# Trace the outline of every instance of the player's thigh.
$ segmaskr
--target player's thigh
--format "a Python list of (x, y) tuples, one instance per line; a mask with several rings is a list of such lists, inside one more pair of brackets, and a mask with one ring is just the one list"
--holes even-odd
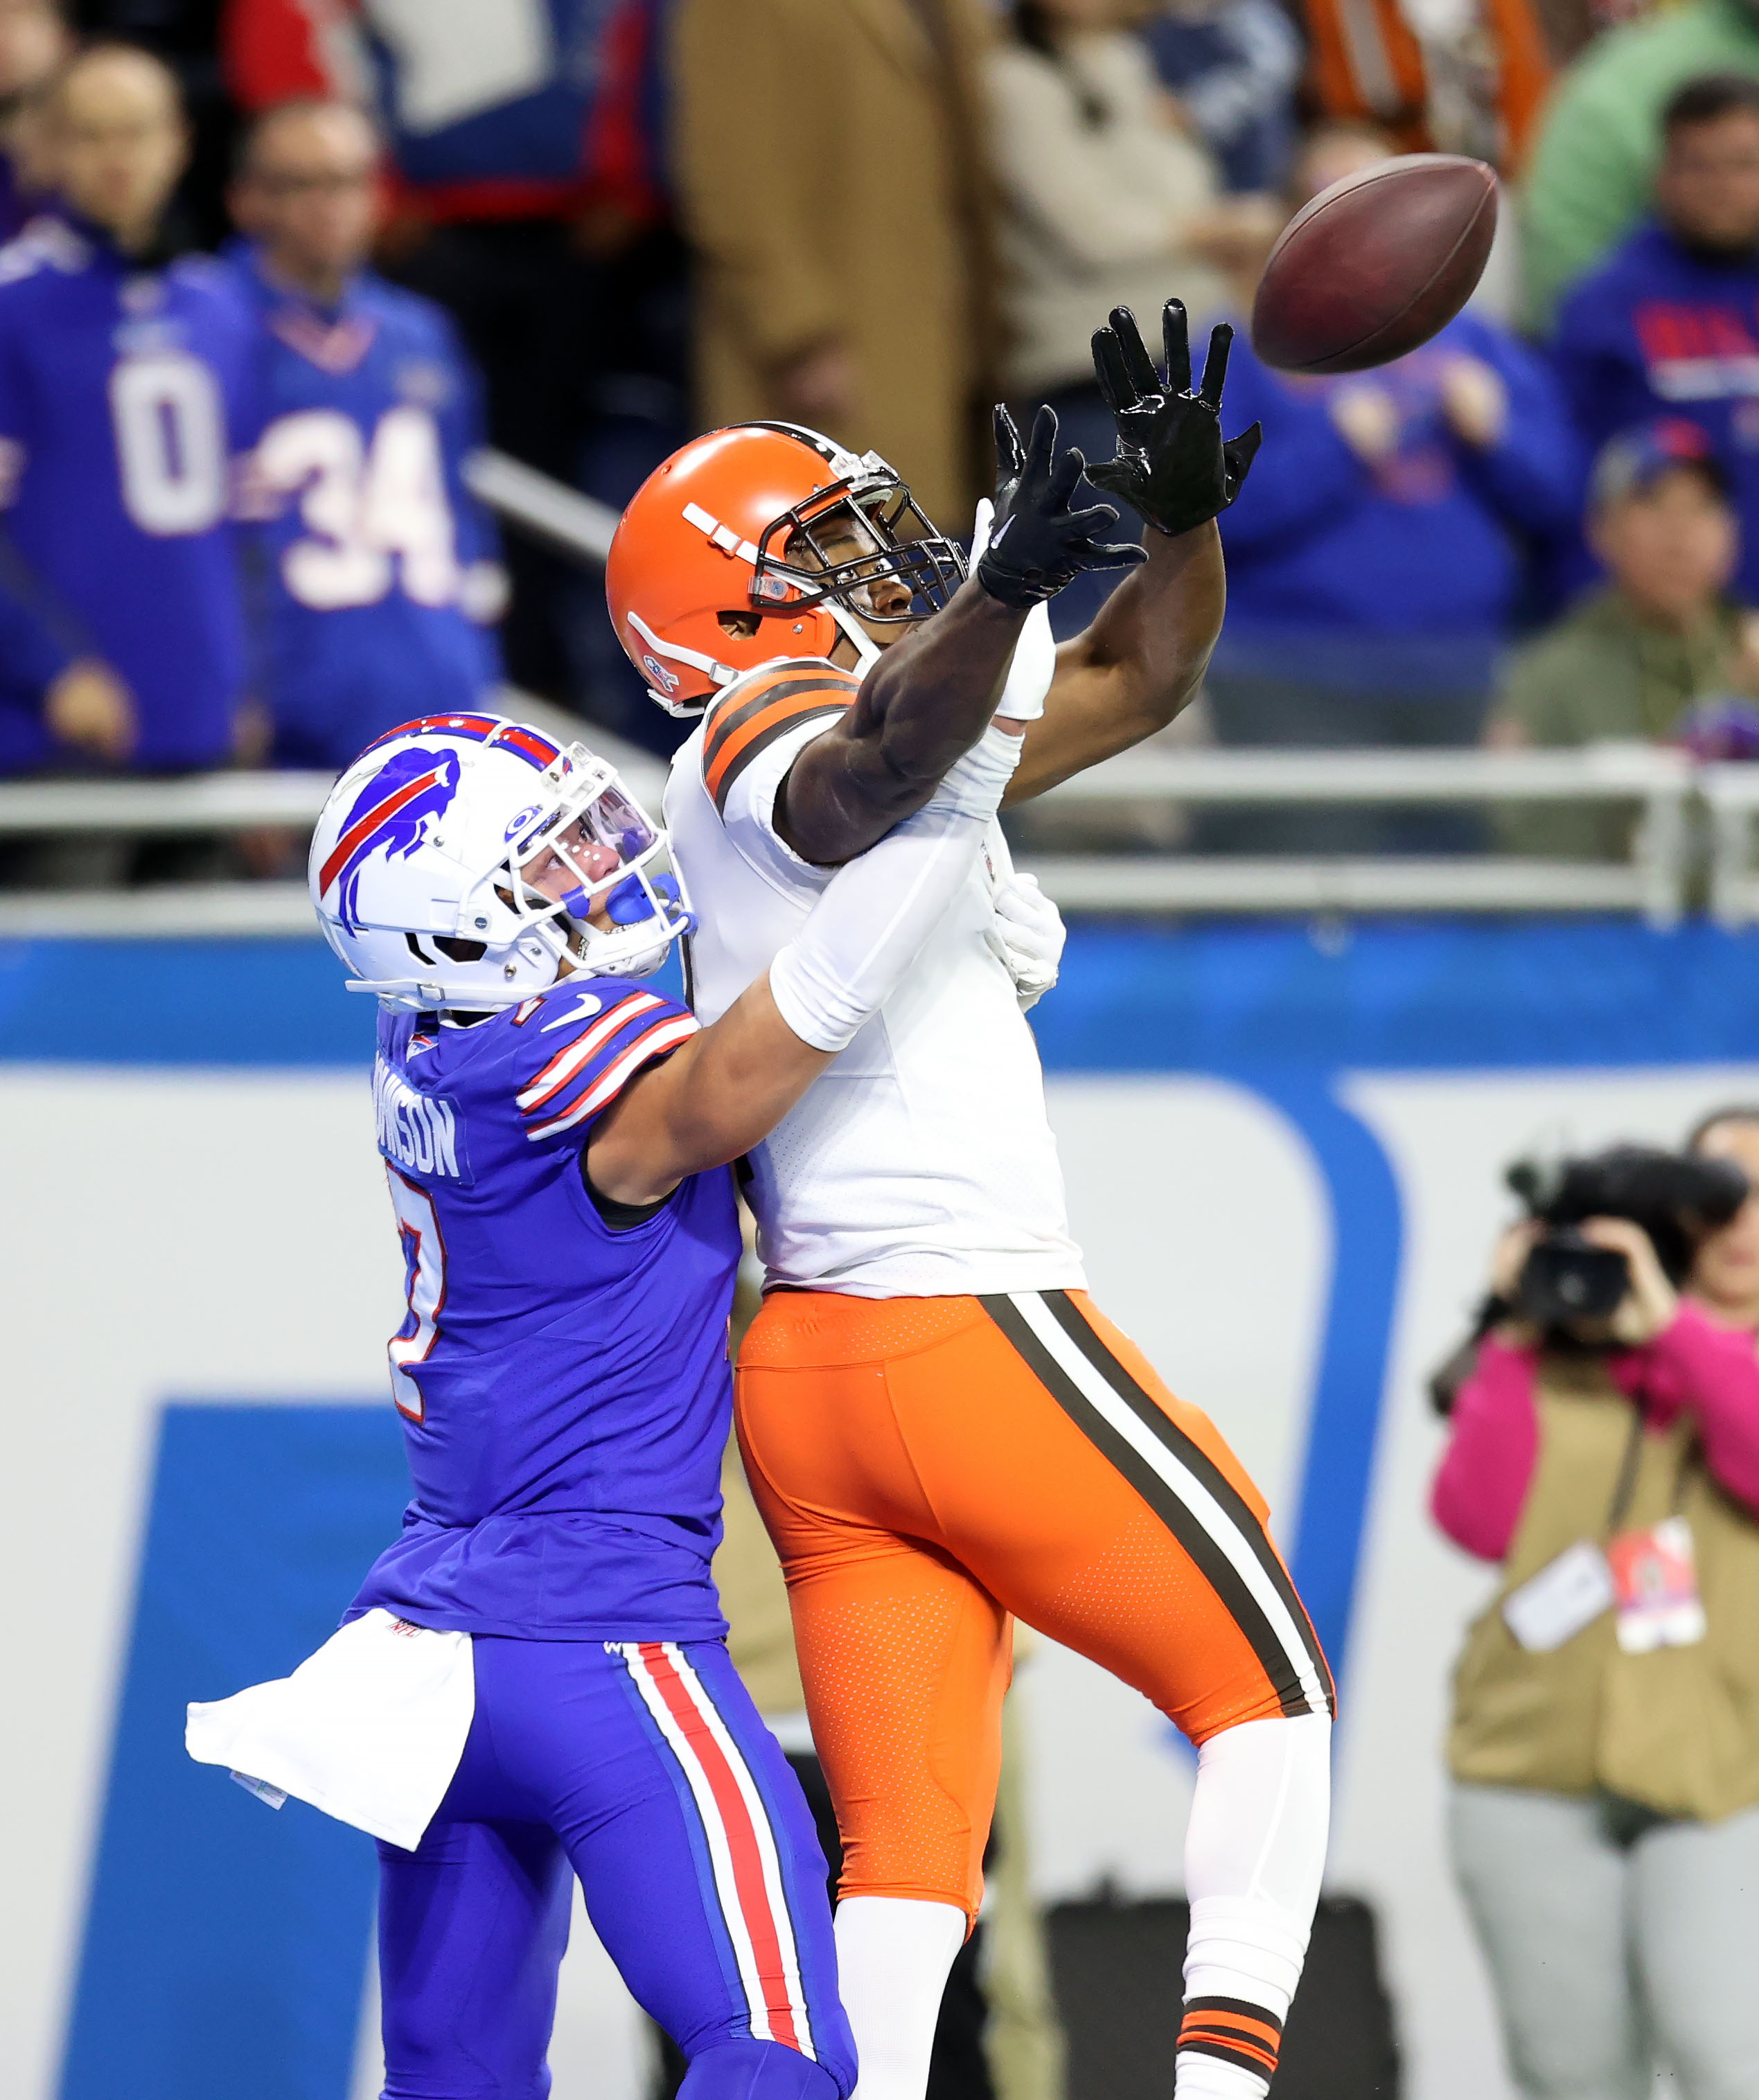
[(943, 1543), (1011, 1611), (1139, 1688), (1196, 1740), (1245, 1720), (1330, 1710), (1331, 1683), (1315, 1635), (1266, 1529), (1263, 1502), (1208, 1418), (1171, 1395), (1144, 1357), (1078, 1293), (1045, 1291), (984, 1299), (987, 1319), (944, 1346), (887, 1367), (893, 1398), (914, 1463), (940, 1520)]
[(796, 1643), (814, 1738), (835, 1807), (844, 1851), (839, 1895), (883, 1895), (951, 1904), (975, 1916), (983, 1894), (982, 1869), (1001, 1766), (1001, 1713), (1011, 1669), (1011, 1620), (980, 1582), (935, 1546), (900, 1540), (837, 1562), (821, 1555), (789, 1581)]
[(751, 2040), (778, 2045), (822, 2064), (844, 2092), (853, 2084), (853, 2049), (838, 2001), (825, 1864), (798, 1783), (756, 1712), (719, 1643), (580, 1644), (577, 1687), (566, 1704), (567, 1730), (547, 1754), (555, 1768), (551, 1819), (568, 1847), (596, 1930), (634, 1995), (692, 2058), (726, 2043)]
[(536, 1824), (435, 1820), (413, 1854), (381, 1842), (378, 1944), (386, 2070), (385, 2100), (484, 2100), (538, 2090), (555, 2015), (558, 1971), (568, 1941), (572, 1877), (563, 1846), (549, 1828)]
[[(796, 1332), (803, 1309), (785, 1303), (771, 1326), (785, 1329), (742, 1354), (739, 1387), (740, 1427), (748, 1478), (787, 1574), (800, 1667), (816, 1746), (835, 1804), (845, 1854), (840, 1893), (903, 1896), (975, 1908), (1000, 1762), (1000, 1715), (1010, 1670), (1010, 1630), (1006, 1614), (979, 1580), (928, 1536), (936, 1524), (895, 1418), (882, 1361), (829, 1365), (773, 1361), (789, 1350), (810, 1351), (813, 1336)], [(971, 1312), (937, 1301), (855, 1302), (827, 1308), (833, 1348), (860, 1348), (868, 1325), (882, 1343), (899, 1318), (904, 1340), (970, 1325)]]

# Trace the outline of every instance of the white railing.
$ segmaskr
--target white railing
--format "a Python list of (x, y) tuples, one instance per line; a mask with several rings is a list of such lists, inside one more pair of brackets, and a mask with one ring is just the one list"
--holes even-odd
[[(1142, 749), (1107, 761), (1051, 792), (1041, 805), (1053, 810), (1134, 804), (1149, 810), (1275, 803), (1491, 804), (1519, 801), (1636, 804), (1642, 812), (1629, 862), (1487, 856), (1256, 858), (1152, 853), (1023, 854), (1058, 903), (1073, 911), (1151, 913), (1288, 913), (1625, 911), (1666, 927), (1681, 916), (1692, 874), (1691, 803), (1701, 795), (1713, 816), (1713, 908), (1729, 924), (1759, 917), (1759, 872), (1754, 869), (1759, 767), (1693, 767), (1681, 752), (1624, 742), (1547, 752)], [(231, 772), (176, 782), (126, 781), (0, 785), (0, 838), (36, 832), (194, 834), (310, 826), (331, 785), (324, 774)], [(0, 892), (0, 936), (303, 933), (312, 924), (303, 883), (242, 882), (122, 891)], [(588, 567), (603, 565), (617, 521), (617, 512), (502, 453), (485, 450), (467, 463), (466, 477), (477, 496), (504, 518)], [(656, 807), (665, 775), (660, 761), (594, 728), (585, 736), (615, 761), (644, 801)], [(564, 739), (583, 732), (570, 717), (524, 695), (506, 692), (501, 704)]]
[[(1629, 911), (1664, 927), (1680, 917), (1692, 872), (1689, 809), (1698, 794), (1711, 804), (1717, 829), (1716, 909), (1730, 923), (1759, 915), (1759, 876), (1752, 871), (1759, 767), (1694, 768), (1680, 752), (1637, 744), (1605, 744), (1562, 753), (1143, 750), (1111, 760), (1051, 792), (1040, 806), (1053, 811), (1123, 804), (1149, 810), (1285, 802), (1477, 804), (1527, 801), (1637, 805), (1642, 814), (1628, 863), (1465, 855), (1437, 858), (1249, 858), (1160, 853), (1023, 854), (1058, 904), (1072, 911), (1150, 913), (1290, 913)], [(268, 827), (303, 830), (315, 818), (332, 783), (320, 774), (228, 772), (185, 780), (18, 783), (0, 787), (0, 837), (47, 832), (214, 835)], [(109, 891), (0, 893), (0, 936), (303, 933), (312, 924), (303, 884), (242, 882)], [(652, 756), (588, 730), (649, 805), (657, 804), (663, 770)], [(574, 734), (568, 718), (511, 692), (502, 704), (556, 733)]]
[(1518, 752), (1468, 751), (1142, 750), (1113, 758), (1050, 792), (1045, 806), (1127, 803), (1156, 807), (1348, 803), (1486, 805), (1517, 801), (1638, 804), (1642, 811), (1629, 863), (1509, 856), (1244, 858), (1217, 855), (1028, 855), (1058, 904), (1072, 910), (1264, 912), (1485, 911), (1636, 911), (1659, 927), (1675, 923), (1682, 911), (1690, 869), (1688, 809), (1695, 788), (1694, 767), (1683, 752), (1636, 742), (1607, 742), (1570, 751)]

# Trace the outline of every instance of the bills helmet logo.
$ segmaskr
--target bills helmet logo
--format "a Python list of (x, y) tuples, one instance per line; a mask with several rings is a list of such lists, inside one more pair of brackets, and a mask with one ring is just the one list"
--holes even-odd
[(381, 849), (387, 859), (399, 854), (406, 858), (422, 842), (429, 818), (437, 819), (452, 803), (459, 783), (462, 763), (457, 752), (413, 747), (391, 757), (356, 799), (334, 849), (323, 863), (320, 875), (320, 895), (339, 884), (338, 914), (348, 933), (358, 933), (358, 885), (365, 863)]

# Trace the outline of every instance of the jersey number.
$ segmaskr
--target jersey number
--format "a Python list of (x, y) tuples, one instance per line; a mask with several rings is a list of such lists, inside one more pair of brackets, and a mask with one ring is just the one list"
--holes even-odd
[(169, 351), (123, 359), (112, 370), (108, 390), (125, 510), (135, 526), (152, 536), (183, 536), (206, 532), (219, 522), (228, 506), (228, 473), (223, 408), (214, 377), (206, 364), (182, 352)]
[(407, 1314), (388, 1347), (393, 1396), (397, 1409), (407, 1418), (418, 1423), (425, 1419), (425, 1403), (413, 1370), (427, 1359), (438, 1339), (438, 1320), (445, 1300), (445, 1247), (432, 1202), (425, 1192), (387, 1165), (387, 1178), (406, 1264)]
[(439, 431), (427, 410), (403, 404), (381, 417), (368, 447), (356, 421), (335, 410), (308, 410), (281, 418), (266, 431), (252, 462), (256, 482), (277, 498), (299, 492), (299, 514), (308, 533), (285, 550), (281, 575), (296, 601), (319, 611), (373, 604), (387, 595), (400, 564), (402, 589), (418, 604), (438, 607), (456, 600), (460, 584), (453, 517), (447, 500)]

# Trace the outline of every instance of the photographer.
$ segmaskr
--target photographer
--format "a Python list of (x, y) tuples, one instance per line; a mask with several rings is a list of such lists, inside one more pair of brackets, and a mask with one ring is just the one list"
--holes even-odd
[(1571, 1164), (1549, 1192), (1530, 1171), (1510, 1176), (1534, 1213), (1498, 1246), (1491, 1297), (1456, 1383), (1437, 1381), (1452, 1432), (1431, 1497), (1434, 1519), (1458, 1545), (1503, 1568), (1498, 1594), (1472, 1629), (1455, 1676), (1450, 1819), (1454, 1865), (1493, 1978), (1516, 2085), (1534, 2100), (1645, 2100), (1659, 2054), (1688, 2100), (1753, 2100), (1759, 2093), (1759, 1999), (1752, 1965), (1759, 1937), (1759, 1107), (1708, 1117), (1680, 1157), (1627, 1147)]

